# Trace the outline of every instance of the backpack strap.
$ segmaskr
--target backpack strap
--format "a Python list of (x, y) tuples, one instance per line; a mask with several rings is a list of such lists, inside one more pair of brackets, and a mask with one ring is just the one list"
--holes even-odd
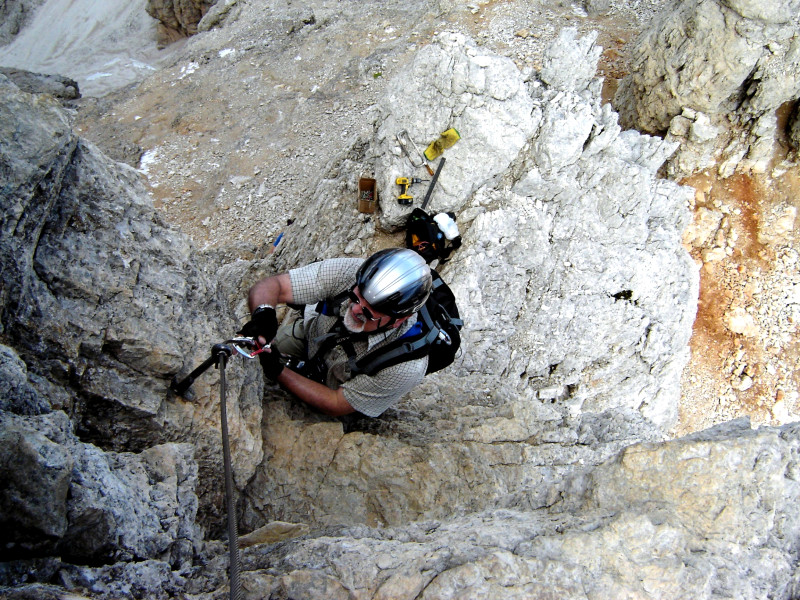
[(309, 360), (322, 357), (336, 346), (348, 344), (352, 349), (352, 343), (349, 338), (357, 337), (361, 335), (348, 332), (344, 326), (343, 322), (339, 315), (339, 310), (341, 305), (348, 296), (348, 292), (345, 291), (332, 298), (318, 302), (314, 310), (321, 315), (338, 318), (328, 333), (319, 336), (314, 340), (319, 346), (317, 351), (313, 357), (309, 357)]
[(365, 338), (365, 334), (348, 332), (340, 318), (327, 333), (317, 337), (313, 340), (319, 344), (317, 352), (312, 356), (298, 362), (293, 370), (309, 378), (324, 384), (328, 368), (324, 358), (335, 346), (340, 346), (349, 358), (355, 355), (354, 340)]
[(321, 357), (338, 345), (342, 347), (349, 356), (355, 353), (353, 341), (360, 339), (366, 339), (367, 334), (349, 332), (344, 326), (343, 322), (339, 319), (327, 333), (315, 338), (314, 341), (320, 345), (315, 355)]
[[(449, 335), (437, 325), (426, 304), (417, 313), (418, 322), (402, 336), (386, 345), (376, 349), (358, 360), (352, 341), (364, 334), (348, 334), (341, 320), (327, 333), (316, 340), (320, 345), (318, 352), (311, 360), (319, 360), (338, 344), (348, 356), (348, 366), (352, 377), (363, 374), (371, 376), (384, 369), (406, 361), (417, 359), (429, 355), (429, 348), (439, 336), (449, 344)], [(338, 316), (339, 308), (349, 294), (345, 291), (331, 299), (318, 303), (315, 309), (318, 313), (328, 316)], [(436, 316), (445, 320), (460, 328), (463, 324), (463, 320), (449, 315), (443, 305), (438, 306), (442, 314)], [(445, 284), (436, 271), (432, 270), (432, 292)]]
[(426, 334), (420, 336), (413, 327), (400, 338), (389, 344), (377, 349), (357, 361), (354, 355), (348, 354), (349, 358), (348, 363), (352, 377), (362, 374), (371, 376), (381, 370), (400, 363), (427, 355), (427, 348), (438, 336), (440, 332), (434, 323), (426, 306), (422, 306), (418, 313), (418, 318), (423, 321), (422, 331), (428, 330)]
[[(459, 328), (463, 327), (463, 321), (460, 317), (455, 317), (449, 314), (442, 304), (438, 304), (439, 308), (442, 314), (436, 316), (443, 316), (448, 321)], [(444, 281), (438, 273), (433, 269), (431, 269), (432, 275), (432, 293), (440, 287), (446, 285)], [(447, 293), (454, 303), (455, 301), (452, 292)]]
[(315, 308), (316, 312), (322, 315), (329, 316), (338, 316), (340, 307), (344, 301), (348, 298), (349, 290), (347, 290), (329, 299), (318, 302)]

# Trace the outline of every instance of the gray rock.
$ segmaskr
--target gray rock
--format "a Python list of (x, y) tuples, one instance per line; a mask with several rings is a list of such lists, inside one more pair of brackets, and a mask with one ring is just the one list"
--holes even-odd
[(49, 412), (51, 407), (46, 397), (39, 393), (29, 381), (26, 365), (12, 349), (6, 346), (0, 345), (0, 410), (25, 415), (35, 415)]
[(706, 434), (665, 443), (636, 445), (573, 480), (573, 487), (559, 502), (536, 511), (498, 510), (444, 521), (428, 521), (392, 529), (349, 528), (272, 547), (255, 547), (246, 553), (248, 591), (263, 598), (279, 592), (293, 598), (349, 598), (355, 595), (393, 599), (510, 598), (550, 597), (568, 598), (689, 597), (698, 599), (792, 597), (797, 593), (797, 543), (800, 527), (794, 504), (798, 488), (798, 425), (752, 431), (734, 424)]
[[(781, 105), (800, 96), (800, 41), (796, 35), (800, 22), (800, 4), (795, 0), (770, 0), (766, 2), (684, 0), (658, 18), (649, 30), (643, 33), (635, 43), (630, 72), (620, 83), (614, 101), (624, 126), (637, 128), (646, 132), (664, 134), (669, 130), (684, 145), (671, 166), (673, 176), (687, 175), (719, 161), (722, 174), (728, 176), (736, 167), (763, 172), (771, 159), (776, 135), (774, 111)], [(671, 126), (672, 120), (686, 115), (686, 111), (703, 114), (718, 126), (716, 134), (709, 129), (707, 136), (685, 136)], [(747, 134), (743, 139), (736, 139), (737, 129), (744, 129)]]
[[(167, 391), (173, 377), (182, 377), (208, 357), (212, 345), (229, 337), (237, 328), (227, 298), (218, 293), (212, 280), (192, 261), (192, 250), (185, 236), (166, 226), (157, 214), (136, 170), (110, 160), (72, 133), (68, 116), (54, 99), (26, 94), (5, 80), (0, 80), (0, 164), (7, 179), (0, 195), (0, 271), (4, 284), (0, 293), (0, 330), (27, 366), (30, 385), (45, 395), (60, 387), (63, 392), (49, 396), (52, 404), (68, 409), (85, 439), (119, 451), (139, 451), (154, 445), (175, 440), (196, 442), (204, 475), (199, 493), (203, 500), (202, 521), (217, 519), (223, 495), (211, 477), (221, 473), (218, 378), (213, 369), (193, 386), (195, 403), (188, 403)], [(227, 375), (236, 476), (242, 483), (249, 478), (262, 457), (260, 434), (262, 379), (257, 365), (237, 362)]]
[(198, 31), (208, 31), (225, 23), (236, 19), (242, 10), (238, 0), (217, 0), (213, 5), (209, 7), (197, 26)]
[[(534, 131), (535, 120), (530, 117), (534, 106), (522, 78), (511, 60), (489, 52), (463, 36), (456, 34), (441, 34), (434, 42), (417, 53), (409, 71), (409, 79), (399, 78), (388, 89), (383, 99), (373, 148), (378, 158), (375, 166), (379, 189), (395, 190), (394, 173), (409, 172), (410, 164), (400, 149), (395, 136), (402, 129), (407, 129), (411, 137), (422, 150), (442, 132), (454, 126), (460, 133), (462, 138), (442, 155), (449, 161), (442, 171), (427, 209), (433, 212), (460, 211), (474, 192), (508, 167)], [(381, 201), (382, 225), (393, 227), (403, 226), (410, 211), (387, 194)], [(421, 206), (427, 185), (418, 187), (416, 206)], [(483, 157), (479, 162), (469, 158), (477, 156)]]
[(148, 14), (160, 22), (162, 26), (183, 36), (193, 35), (198, 32), (198, 24), (211, 6), (215, 4), (217, 0), (148, 0), (146, 8)]
[(63, 557), (80, 562), (88, 559), (94, 561), (137, 560), (149, 558), (161, 558), (177, 567), (190, 565), (201, 536), (195, 521), (198, 503), (194, 491), (197, 486), (197, 469), (191, 445), (168, 444), (147, 449), (138, 455), (123, 453), (105, 453), (86, 444), (76, 456), (76, 475), (70, 485), (70, 500), (68, 504), (69, 526), (58, 546)]
[(265, 425), (266, 460), (246, 490), (242, 532), (248, 532), (278, 518), (315, 526), (359, 523), (399, 526), (410, 521), (447, 518), (455, 513), (470, 512), (498, 505), (537, 508), (548, 505), (557, 494), (564, 477), (578, 464), (593, 465), (607, 460), (632, 440), (661, 440), (660, 432), (636, 413), (611, 411), (576, 421), (565, 420), (551, 404), (543, 405), (530, 398), (514, 398), (502, 386), (492, 387), (488, 379), (477, 385), (475, 393), (433, 393), (435, 387), (454, 389), (455, 378), (440, 378), (435, 382), (427, 382), (418, 400), (407, 403), (397, 415), (387, 415), (378, 423), (347, 423), (347, 432), (340, 423), (310, 422), (284, 404), (269, 404), (269, 420)]
[(186, 587), (186, 579), (177, 571), (172, 569), (168, 562), (155, 560), (146, 560), (128, 563), (122, 562), (116, 564), (94, 568), (70, 565), (62, 567), (61, 576), (67, 583), (65, 587), (78, 593), (88, 591), (93, 597), (112, 598), (137, 598), (159, 600), (165, 600), (182, 596)]
[(64, 589), (60, 586), (37, 583), (21, 585), (13, 588), (7, 588), (3, 590), (7, 600), (61, 600), (64, 596)]
[(63, 445), (50, 440), (42, 433), (30, 427), (25, 419), (0, 411), (0, 476), (4, 482), (0, 497), (0, 523), (3, 533), (3, 555), (18, 557), (30, 552), (41, 552), (46, 549), (53, 549), (56, 541), (62, 538), (68, 527), (67, 512), (67, 499), (74, 463), (72, 455)]
[(578, 37), (577, 30), (573, 28), (566, 28), (560, 32), (557, 43), (552, 44), (548, 49), (538, 77), (546, 84), (554, 88), (567, 91), (579, 92), (588, 88), (595, 78), (597, 63), (603, 50), (594, 43), (597, 37), (597, 33), (593, 32), (581, 38)]
[[(21, 572), (13, 567), (22, 567), (23, 562), (0, 564), (0, 586), (8, 581), (9, 587), (0, 587), (4, 600), (62, 600), (66, 598), (77, 600), (89, 598), (142, 599), (164, 600), (184, 596), (188, 581), (180, 572), (173, 570), (168, 562), (156, 560), (146, 560), (93, 567), (63, 563), (56, 559), (45, 563), (37, 562), (35, 570), (28, 567), (27, 572)], [(44, 581), (59, 581), (62, 585), (54, 585), (46, 583), (29, 583), (33, 574)], [(3, 573), (3, 567), (9, 567), (15, 574)], [(220, 587), (220, 577), (213, 581)]]
[(0, 74), (5, 76), (23, 91), (30, 93), (47, 93), (52, 95), (57, 98), (65, 100), (73, 100), (80, 97), (79, 87), (77, 82), (70, 78), (57, 75), (46, 75), (13, 68), (6, 68), (0, 68)]
[(165, 558), (177, 567), (191, 561), (201, 535), (195, 521), (197, 510), (197, 467), (190, 444), (170, 444), (151, 448), (138, 455), (126, 453), (105, 453), (97, 447), (78, 441), (65, 412), (56, 411), (33, 419), (0, 412), (0, 443), (3, 447), (2, 477), (6, 483), (0, 501), (3, 518), (3, 552), (15, 558), (31, 553), (38, 555), (57, 553), (72, 560), (93, 562), (126, 559)]
[(40, 5), (44, 3), (44, 0), (7, 0), (0, 5), (0, 46), (10, 43), (19, 32), (30, 20), (34, 12)]

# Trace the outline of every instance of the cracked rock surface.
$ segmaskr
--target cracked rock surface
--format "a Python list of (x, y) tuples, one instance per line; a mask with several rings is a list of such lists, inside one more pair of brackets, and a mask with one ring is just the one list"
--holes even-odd
[[(93, 598), (215, 598), (227, 595), (228, 553), (220, 537), (224, 520), (217, 373), (205, 373), (185, 399), (168, 392), (170, 379), (184, 376), (245, 318), (244, 294), (258, 277), (326, 256), (362, 255), (400, 240), (405, 209), (395, 203), (393, 178), (412, 171), (394, 137), (404, 127), (421, 147), (449, 126), (463, 136), (450, 150), (430, 207), (455, 212), (464, 244), (440, 270), (455, 292), (466, 323), (463, 351), (452, 368), (432, 376), (381, 419), (322, 417), (263, 381), (257, 364), (236, 359), (227, 381), (240, 531), (252, 534), (242, 555), (246, 598), (460, 598), (597, 597), (794, 598), (798, 590), (798, 425), (752, 429), (745, 419), (670, 441), (668, 431), (681, 425), (680, 380), (690, 357), (695, 309), (707, 310), (700, 276), (729, 263), (739, 248), (775, 254), (790, 274), (793, 215), (787, 205), (742, 234), (741, 216), (715, 185), (689, 187), (659, 176), (682, 142), (623, 130), (609, 100), (614, 90), (594, 74), (622, 68), (614, 53), (659, 3), (639, 3), (635, 17), (613, 1), (570, 4), (414, 2), (384, 3), (379, 16), (358, 2), (260, 3), (230, 0), (207, 11), (195, 36), (172, 47), (173, 62), (130, 90), (71, 103), (66, 111), (52, 98), (25, 93), (0, 77), (0, 163), (7, 178), (0, 217), (2, 465), (10, 484), (0, 497), (14, 554), (0, 564), (2, 593), (13, 599), (66, 593)], [(719, 321), (740, 340), (783, 339), (791, 345), (792, 315), (761, 313), (752, 301), (759, 281), (749, 263), (736, 275), (753, 280), (733, 294)], [(745, 345), (720, 370), (741, 395), (757, 389), (770, 371)], [(380, 180), (381, 209), (371, 216), (355, 211), (356, 181), (365, 174)], [(714, 129), (698, 115), (685, 131), (706, 139)], [(776, 379), (791, 383), (791, 374), (774, 366)], [(271, 241), (282, 231), (285, 238), (271, 254)], [(792, 307), (790, 291), (774, 301)]]

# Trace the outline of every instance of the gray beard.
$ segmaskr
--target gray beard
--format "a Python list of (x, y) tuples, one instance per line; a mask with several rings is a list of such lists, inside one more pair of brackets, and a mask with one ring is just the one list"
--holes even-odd
[(363, 332), (366, 322), (358, 319), (353, 315), (352, 311), (349, 305), (343, 317), (343, 323), (346, 329), (352, 333), (359, 333)]

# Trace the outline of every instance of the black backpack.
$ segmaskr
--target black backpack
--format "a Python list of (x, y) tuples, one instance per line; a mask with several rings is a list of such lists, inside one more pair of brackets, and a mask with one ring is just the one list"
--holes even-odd
[(463, 326), (453, 293), (437, 272), (431, 269), (433, 287), (430, 295), (424, 306), (417, 312), (417, 323), (401, 337), (394, 341), (357, 360), (350, 358), (350, 369), (352, 377), (361, 374), (373, 375), (383, 369), (406, 361), (428, 356), (428, 365), (426, 374), (434, 373), (452, 364), (460, 347), (461, 340), (460, 331)]
[[(422, 256), (429, 264), (437, 258), (443, 261), (447, 260), (454, 249), (458, 248), (461, 244), (460, 235), (451, 241), (447, 239), (432, 216), (420, 208), (415, 208), (409, 215), (406, 226), (406, 247), (412, 249)], [(451, 212), (448, 215), (455, 221), (455, 214)]]

